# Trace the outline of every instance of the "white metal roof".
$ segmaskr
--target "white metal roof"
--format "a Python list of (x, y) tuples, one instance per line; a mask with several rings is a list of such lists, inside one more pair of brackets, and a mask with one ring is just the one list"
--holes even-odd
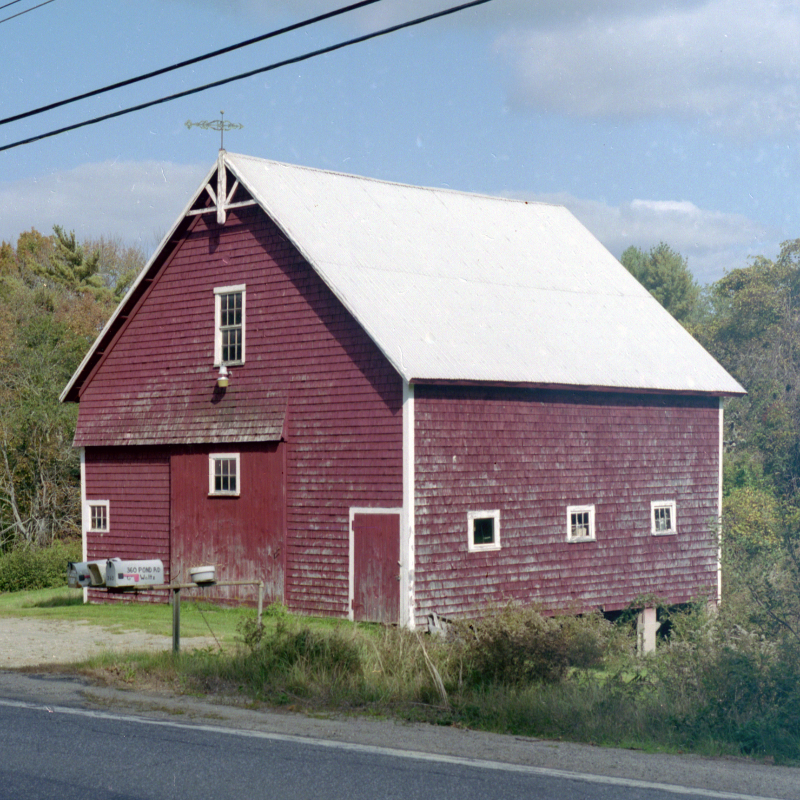
[(737, 394), (744, 390), (564, 207), (411, 186), (278, 163), (241, 155), (224, 154), (228, 166), (365, 329), (401, 375), (408, 380), (479, 381)]

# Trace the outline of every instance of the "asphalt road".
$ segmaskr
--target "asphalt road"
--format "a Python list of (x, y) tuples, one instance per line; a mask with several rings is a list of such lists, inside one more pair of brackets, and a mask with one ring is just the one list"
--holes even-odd
[(486, 800), (493, 798), (603, 800), (674, 800), (678, 798), (800, 798), (800, 770), (740, 762), (641, 754), (423, 726), (351, 719), (319, 719), (227, 708), (184, 698), (159, 697), (94, 688), (70, 679), (0, 672), (0, 799), (91, 798), (122, 800), (153, 798), (298, 798), (363, 800), (376, 798)]

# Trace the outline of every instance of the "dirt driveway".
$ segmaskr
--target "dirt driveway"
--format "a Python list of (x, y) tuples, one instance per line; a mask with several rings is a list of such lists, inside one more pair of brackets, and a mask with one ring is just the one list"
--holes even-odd
[[(172, 646), (172, 636), (158, 636), (139, 631), (118, 632), (85, 622), (20, 618), (0, 618), (0, 670), (42, 665), (63, 664), (82, 660), (105, 651), (120, 652), (131, 650), (170, 650)], [(215, 645), (213, 637), (181, 638), (181, 650)]]

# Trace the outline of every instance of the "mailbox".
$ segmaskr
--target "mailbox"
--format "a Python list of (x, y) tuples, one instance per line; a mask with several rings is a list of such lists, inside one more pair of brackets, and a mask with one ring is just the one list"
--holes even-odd
[(98, 560), (94, 561), (88, 562), (86, 565), (89, 571), (91, 579), (90, 585), (100, 587), (105, 586), (106, 578), (106, 560)]
[(84, 562), (68, 562), (67, 574), (68, 586), (71, 588), (75, 588), (91, 586), (104, 586), (106, 578), (106, 566), (107, 562), (104, 558), (103, 560)]
[(155, 585), (160, 585), (164, 583), (164, 568), (161, 560), (131, 560), (111, 559), (106, 562), (106, 585), (110, 588), (121, 588), (125, 589), (144, 588)]
[(78, 588), (92, 585), (92, 577), (87, 562), (68, 562), (67, 577), (69, 588)]

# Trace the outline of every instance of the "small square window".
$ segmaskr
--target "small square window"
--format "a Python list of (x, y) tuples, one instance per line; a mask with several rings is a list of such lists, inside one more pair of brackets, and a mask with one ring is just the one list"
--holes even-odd
[(468, 551), (475, 552), (500, 549), (500, 513), (498, 509), (489, 511), (468, 511)]
[(89, 526), (88, 530), (91, 532), (107, 532), (109, 529), (109, 501), (90, 501), (87, 503), (88, 509), (88, 520)]
[(674, 501), (655, 501), (651, 503), (651, 533), (654, 535), (665, 535), (677, 533), (676, 520), (676, 505)]
[(209, 495), (220, 496), (240, 496), (240, 474), (239, 453), (236, 454), (212, 454), (209, 458)]
[(570, 506), (567, 510), (567, 539), (572, 542), (587, 541), (595, 540), (595, 509), (594, 505), (588, 505), (586, 506)]
[(215, 324), (214, 361), (215, 365), (243, 364), (245, 360), (245, 311), (246, 289), (244, 285), (214, 288), (215, 302)]

